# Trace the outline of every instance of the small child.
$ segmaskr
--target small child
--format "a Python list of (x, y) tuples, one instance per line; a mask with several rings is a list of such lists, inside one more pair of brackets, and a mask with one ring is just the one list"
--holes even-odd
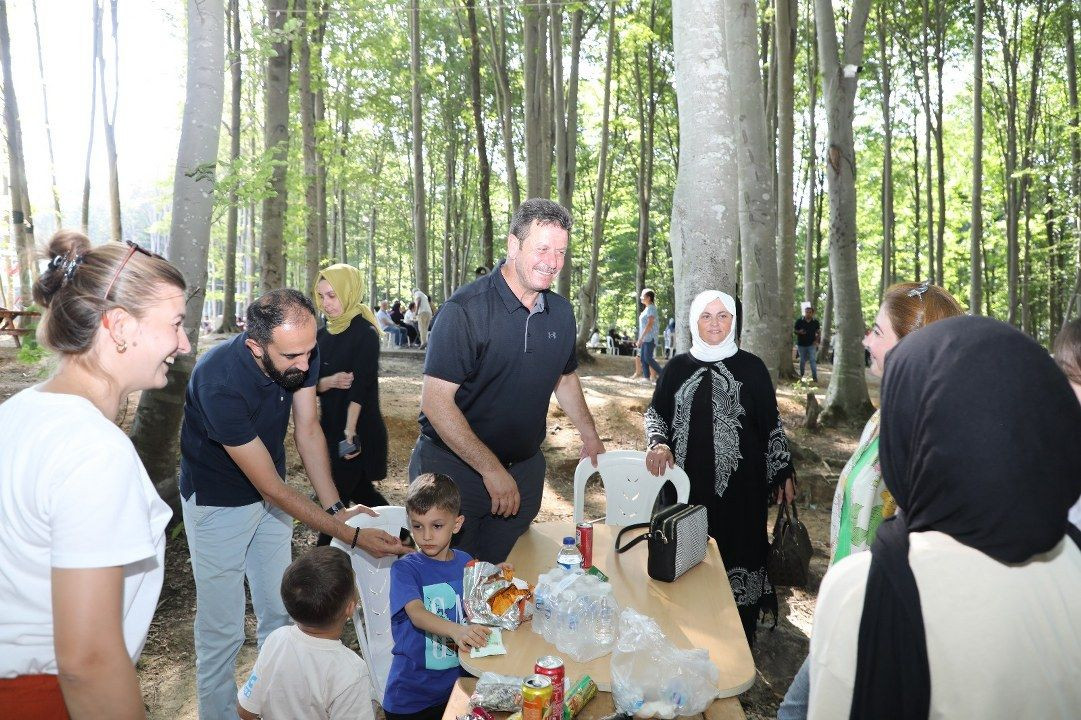
[(359, 599), (349, 555), (336, 548), (324, 546), (313, 548), (292, 563), (283, 575), (281, 593), (286, 610), (295, 623), (275, 630), (265, 640), (250, 677), (238, 693), (238, 713), (241, 720), (315, 718), (374, 720), (369, 673), (364, 660), (340, 642), (344, 624), (354, 614)]
[(383, 704), (387, 720), (440, 720), (460, 672), (457, 648), (485, 647), (490, 628), (460, 624), (462, 618), (461, 601), (464, 567), (471, 559), (468, 554), (450, 547), (452, 536), (461, 529), (464, 519), (460, 512), (460, 494), (452, 479), (446, 475), (427, 473), (418, 476), (409, 486), (406, 507), (418, 552), (403, 556), (391, 566), (390, 608), (394, 642), (393, 657)]

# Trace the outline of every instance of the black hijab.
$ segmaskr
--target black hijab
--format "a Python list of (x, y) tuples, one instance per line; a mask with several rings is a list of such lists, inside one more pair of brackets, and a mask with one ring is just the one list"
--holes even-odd
[(882, 390), (882, 416), (879, 446), (883, 480), (899, 505), (898, 515), (880, 525), (874, 542), (859, 633), (856, 676), (850, 718), (927, 718), (930, 707), (930, 679), (926, 643), (918, 589), (908, 561), (909, 532), (938, 530), (1002, 563), (1019, 563), (1055, 547), (1067, 533), (1081, 546), (1081, 535), (1066, 518), (1081, 489), (1081, 419), (1081, 408), (1061, 371), (1038, 343), (1005, 323), (981, 317), (960, 316), (936, 322), (907, 337), (888, 356)]

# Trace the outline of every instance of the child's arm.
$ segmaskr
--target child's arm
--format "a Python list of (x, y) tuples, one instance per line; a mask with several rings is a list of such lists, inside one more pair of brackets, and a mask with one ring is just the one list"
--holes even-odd
[(462, 625), (442, 618), (427, 610), (422, 599), (413, 599), (406, 604), (404, 609), (413, 625), (420, 630), (437, 635), (451, 638), (459, 647), (480, 648), (486, 646), (490, 628), (477, 625)]

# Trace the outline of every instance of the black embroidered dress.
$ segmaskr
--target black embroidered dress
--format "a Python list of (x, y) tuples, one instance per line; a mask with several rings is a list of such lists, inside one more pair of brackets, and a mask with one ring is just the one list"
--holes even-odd
[(760, 613), (777, 613), (777, 601), (765, 568), (769, 540), (766, 529), (769, 506), (777, 487), (794, 473), (787, 442), (779, 416), (774, 388), (766, 367), (758, 357), (742, 350), (719, 362), (703, 362), (686, 353), (675, 356), (664, 368), (644, 417), (648, 444), (665, 443), (671, 448), (676, 463), (686, 471), (690, 480), (690, 503), (706, 506), (710, 536), (717, 541), (748, 640), (753, 645), (756, 624)]

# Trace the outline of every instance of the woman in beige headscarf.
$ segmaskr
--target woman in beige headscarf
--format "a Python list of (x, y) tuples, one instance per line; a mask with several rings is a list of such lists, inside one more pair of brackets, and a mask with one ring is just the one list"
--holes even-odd
[[(343, 502), (352, 502), (374, 507), (388, 504), (386, 500), (372, 485), (387, 476), (388, 434), (380, 411), (378, 388), (378, 363), (382, 333), (372, 311), (363, 301), (363, 280), (358, 268), (345, 264), (336, 264), (323, 269), (317, 277), (313, 293), (315, 305), (326, 318), (326, 325), (317, 334), (320, 362), (317, 390), (320, 396), (321, 424), (328, 445), (333, 479)], [(329, 544), (329, 536), (320, 535), (319, 544)]]

